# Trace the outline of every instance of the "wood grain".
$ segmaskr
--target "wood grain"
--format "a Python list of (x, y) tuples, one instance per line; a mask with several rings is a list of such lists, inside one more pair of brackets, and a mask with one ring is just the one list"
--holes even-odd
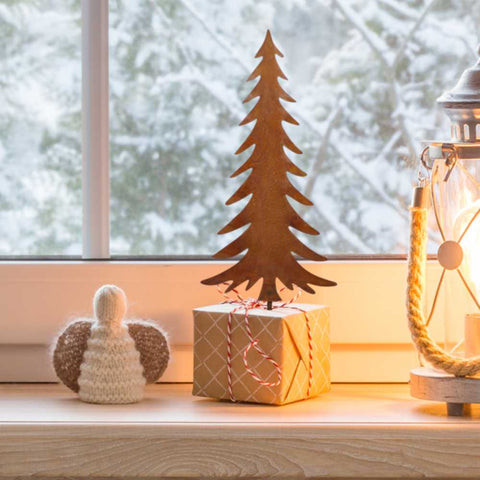
[(1, 385), (0, 390), (0, 477), (81, 478), (117, 477), (123, 479), (176, 478), (356, 478), (478, 478), (480, 470), (480, 408), (473, 408), (471, 418), (451, 419), (446, 417), (444, 404), (433, 405), (410, 398), (407, 385), (334, 385), (332, 393), (315, 399), (282, 407), (226, 403), (190, 397), (191, 385), (156, 385), (148, 387), (146, 401), (134, 406), (100, 406), (81, 403), (67, 389), (57, 385)]
[(442, 372), (435, 371), (429, 368), (415, 368), (410, 373), (410, 390), (412, 395), (416, 398), (453, 403), (480, 403), (480, 378), (472, 378), (458, 377)]

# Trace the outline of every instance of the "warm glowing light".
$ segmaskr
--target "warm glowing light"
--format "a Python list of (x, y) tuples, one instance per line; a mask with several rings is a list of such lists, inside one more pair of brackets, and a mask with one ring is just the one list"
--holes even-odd
[[(477, 296), (478, 299), (480, 295), (480, 198), (470, 204), (459, 212), (455, 219), (453, 231), (455, 240), (458, 240), (467, 228), (467, 230), (460, 242), (463, 250), (463, 255), (462, 270), (469, 281)], [(470, 196), (470, 191), (465, 193)]]

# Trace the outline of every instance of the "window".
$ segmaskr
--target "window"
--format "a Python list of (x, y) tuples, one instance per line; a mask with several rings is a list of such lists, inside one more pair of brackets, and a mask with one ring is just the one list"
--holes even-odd
[[(0, 256), (9, 261), (0, 262), (0, 302), (2, 306), (0, 349), (0, 381), (54, 380), (48, 369), (47, 345), (69, 315), (90, 315), (91, 295), (103, 283), (116, 283), (125, 290), (131, 302), (130, 315), (159, 320), (168, 331), (176, 358), (164, 381), (191, 380), (191, 308), (220, 301), (216, 291), (198, 283), (223, 267), (211, 262), (75, 262), (12, 262), (11, 257), (64, 255), (93, 257), (159, 255), (208, 256), (229, 240), (214, 235), (236, 212), (223, 204), (242, 179), (227, 179), (241, 160), (233, 155), (249, 128), (236, 126), (251, 105), (241, 104), (252, 85), (244, 82), (257, 63), (253, 57), (268, 27), (285, 56), (280, 62), (290, 81), (284, 87), (298, 101), (288, 108), (301, 124), (288, 132), (305, 154), (292, 159), (309, 174), (298, 186), (316, 205), (301, 213), (322, 235), (302, 239), (318, 251), (331, 255), (405, 253), (407, 237), (407, 206), (421, 138), (447, 138), (448, 120), (435, 106), (435, 98), (454, 85), (460, 72), (474, 60), (480, 16), (473, 0), (432, 2), (424, 0), (117, 0), (5, 0), (0, 6), (0, 93), (3, 108), (0, 123)], [(339, 282), (338, 288), (320, 290), (303, 301), (329, 304), (332, 311), (333, 380), (338, 381), (403, 381), (416, 360), (404, 319), (404, 265), (399, 262), (331, 262), (309, 265), (313, 272)], [(429, 264), (429, 275), (440, 276), (438, 265)], [(435, 335), (442, 339), (441, 327), (432, 326)]]
[[(223, 203), (242, 179), (227, 179), (241, 160), (233, 155), (249, 128), (236, 126), (250, 106), (241, 103), (252, 86), (244, 81), (257, 63), (253, 57), (268, 27), (286, 57), (280, 62), (290, 80), (284, 87), (298, 102), (288, 108), (301, 124), (288, 131), (305, 154), (292, 159), (310, 174), (298, 184), (316, 205), (301, 212), (322, 235), (303, 239), (311, 246), (327, 254), (404, 253), (406, 248), (407, 208), (421, 138), (447, 137), (447, 120), (435, 107), (435, 98), (455, 83), (459, 73), (472, 62), (480, 18), (471, 1), (445, 2), (373, 0), (327, 0), (315, 2), (284, 0), (178, 0), (109, 0), (110, 180), (111, 253), (115, 255), (210, 255), (227, 241), (214, 235), (236, 211)], [(0, 168), (3, 176), (0, 197), (0, 255), (75, 255), (81, 252), (81, 148), (80, 1), (18, 0), (0, 5), (2, 55), (0, 92), (5, 110), (0, 122)]]
[(13, 1), (7, 0), (0, 3), (0, 101), (3, 109), (0, 118), (0, 255), (81, 254), (81, 222), (81, 63), (80, 6), (77, 0), (63, 0)]

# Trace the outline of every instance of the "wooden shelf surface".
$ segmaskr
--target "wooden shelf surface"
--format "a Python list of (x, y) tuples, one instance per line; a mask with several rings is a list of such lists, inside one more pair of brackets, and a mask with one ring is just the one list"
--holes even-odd
[(8, 385), (0, 385), (0, 477), (97, 478), (101, 477), (182, 479), (187, 478), (363, 478), (480, 478), (480, 407), (472, 406), (471, 418), (447, 418), (445, 405), (410, 398), (408, 385), (334, 384), (331, 392), (318, 398), (281, 407), (230, 403), (191, 397), (191, 385), (156, 385), (148, 387), (145, 401), (135, 405), (107, 406), (84, 404), (61, 385)]

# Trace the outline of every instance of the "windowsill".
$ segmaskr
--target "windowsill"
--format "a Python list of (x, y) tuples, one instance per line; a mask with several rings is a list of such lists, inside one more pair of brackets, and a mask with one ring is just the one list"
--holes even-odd
[(477, 478), (480, 467), (480, 407), (472, 407), (472, 418), (446, 418), (444, 405), (427, 403), (410, 398), (407, 385), (367, 384), (333, 384), (332, 392), (315, 399), (281, 407), (229, 403), (191, 397), (191, 385), (156, 385), (148, 388), (145, 401), (127, 406), (101, 406), (82, 403), (61, 385), (32, 385), (0, 385), (0, 477), (74, 477), (165, 478), (216, 477), (263, 478), (274, 476), (285, 478), (405, 478), (420, 477), (443, 478)]
[[(200, 255), (112, 255), (107, 258), (84, 258), (80, 255), (0, 255), (0, 263), (7, 263), (5, 264), (17, 263), (21, 264), (28, 263), (60, 263), (64, 262), (81, 263), (108, 262), (155, 263), (162, 262), (167, 263), (178, 262), (182, 263), (195, 262), (232, 263), (239, 260), (242, 256), (237, 256), (227, 260), (215, 260), (211, 254), (202, 254)], [(404, 254), (385, 254), (328, 254), (326, 259), (330, 262), (350, 262), (354, 261), (371, 262), (398, 261), (406, 261), (408, 255)], [(430, 254), (428, 258), (431, 260), (436, 260), (436, 255)], [(299, 259), (301, 263), (309, 263), (309, 261)]]

